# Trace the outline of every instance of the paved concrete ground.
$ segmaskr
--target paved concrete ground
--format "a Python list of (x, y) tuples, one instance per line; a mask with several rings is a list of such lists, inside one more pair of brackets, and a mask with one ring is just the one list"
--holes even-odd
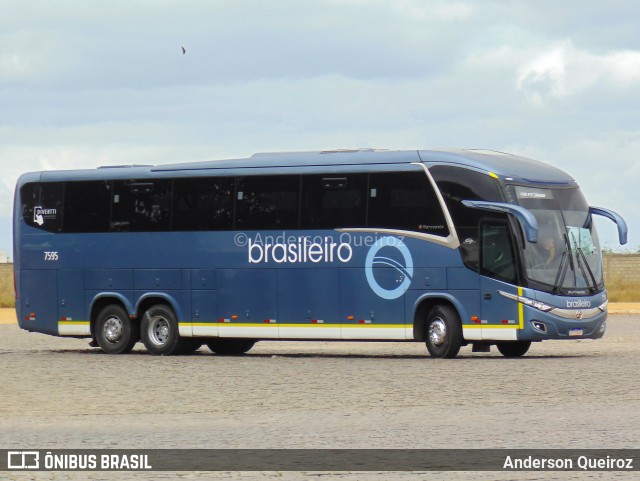
[[(637, 448), (640, 425), (640, 319), (633, 315), (610, 316), (608, 334), (599, 341), (547, 342), (533, 345), (528, 355), (521, 359), (505, 359), (496, 352), (476, 355), (464, 347), (458, 360), (429, 359), (422, 343), (261, 342), (246, 357), (219, 357), (202, 348), (193, 356), (160, 358), (147, 355), (140, 345), (130, 355), (110, 356), (88, 347), (86, 340), (64, 339), (20, 331), (15, 324), (0, 326), (0, 448), (19, 448), (387, 448)], [(417, 473), (38, 473), (36, 479), (272, 479), (420, 480), (425, 479), (640, 479), (628, 473)], [(32, 479), (33, 473), (0, 473), (14, 479)]]

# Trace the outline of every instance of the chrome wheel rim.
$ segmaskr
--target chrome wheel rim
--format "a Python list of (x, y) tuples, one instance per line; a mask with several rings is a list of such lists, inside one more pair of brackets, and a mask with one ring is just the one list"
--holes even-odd
[(103, 330), (104, 338), (110, 343), (116, 343), (122, 338), (123, 330), (123, 323), (121, 319), (115, 316), (113, 316), (108, 318), (104, 325)]
[(150, 339), (152, 343), (159, 346), (164, 345), (168, 342), (170, 333), (170, 327), (169, 323), (165, 317), (158, 316), (151, 319), (148, 330)]
[(435, 346), (442, 346), (446, 341), (447, 335), (445, 322), (440, 318), (436, 318), (429, 326), (429, 330), (428, 334), (431, 344)]

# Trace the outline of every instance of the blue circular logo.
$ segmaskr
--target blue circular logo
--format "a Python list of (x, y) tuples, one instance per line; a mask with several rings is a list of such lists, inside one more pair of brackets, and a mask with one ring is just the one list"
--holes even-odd
[[(390, 300), (398, 298), (404, 294), (410, 286), (413, 275), (413, 262), (411, 254), (409, 250), (402, 240), (395, 237), (387, 236), (379, 239), (372, 245), (367, 255), (365, 263), (365, 271), (367, 280), (371, 288), (379, 297)], [(396, 270), (399, 275), (396, 281), (400, 284), (393, 289), (389, 290), (381, 286), (375, 278), (373, 270), (374, 266), (379, 266), (390, 267)], [(403, 259), (403, 263), (389, 257), (377, 255), (380, 250), (385, 247), (395, 248), (401, 255)]]

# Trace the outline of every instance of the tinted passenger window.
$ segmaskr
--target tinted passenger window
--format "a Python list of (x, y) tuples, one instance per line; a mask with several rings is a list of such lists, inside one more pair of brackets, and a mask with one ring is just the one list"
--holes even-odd
[(295, 229), (298, 225), (300, 176), (256, 176), (254, 177), (241, 177), (237, 179), (236, 196), (236, 229)]
[(481, 231), (482, 256), (481, 263), (482, 263), (481, 274), (513, 284), (517, 284), (516, 267), (511, 239), (510, 230), (507, 223), (483, 223)]
[(449, 234), (443, 211), (433, 188), (425, 173), (421, 171), (419, 172), (380, 173), (370, 175), (369, 193), (368, 226), (374, 227), (407, 230), (432, 234), (445, 237)]
[(460, 249), (464, 263), (469, 267), (475, 270), (479, 270), (479, 223), (482, 218), (506, 219), (505, 215), (466, 207), (462, 204), (462, 200), (482, 200), (498, 202), (503, 201), (497, 181), (487, 174), (457, 167), (445, 166), (434, 166), (429, 169), (443, 196), (455, 226), (461, 244)]
[(27, 225), (52, 232), (60, 232), (62, 225), (63, 213), (64, 183), (57, 182), (36, 184), (34, 183), (25, 185), (21, 190), (21, 194), (23, 205), (23, 219)]
[(113, 185), (111, 231), (125, 231), (136, 232), (169, 230), (171, 201), (171, 182), (166, 180), (131, 180), (127, 181), (115, 181)]
[(235, 179), (231, 177), (219, 177), (217, 178), (195, 178), (175, 179), (174, 184), (173, 213), (172, 231), (217, 230), (232, 229), (233, 225), (234, 193)]
[(335, 175), (311, 175), (303, 177), (302, 212), (301, 229), (316, 229), (350, 227), (366, 227), (366, 198), (367, 178), (366, 174), (337, 174)]
[(34, 209), (39, 203), (40, 185), (34, 183), (30, 183), (24, 185), (21, 189), (20, 195), (22, 203), (22, 213), (24, 222), (28, 225), (38, 227), (34, 220)]
[(85, 232), (109, 232), (109, 214), (110, 186), (107, 182), (101, 181), (87, 181), (85, 182), (68, 182), (65, 187), (64, 222), (64, 231), (76, 233)]

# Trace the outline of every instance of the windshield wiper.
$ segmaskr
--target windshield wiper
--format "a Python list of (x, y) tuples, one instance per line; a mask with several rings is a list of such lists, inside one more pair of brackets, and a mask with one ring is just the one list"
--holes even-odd
[[(578, 245), (574, 235), (573, 238), (576, 246), (575, 249), (579, 255), (576, 256), (577, 262), (579, 266), (584, 279), (586, 281), (590, 291), (593, 293), (597, 290), (597, 283), (595, 277), (591, 268), (582, 249)], [(592, 285), (589, 284), (589, 280), (585, 271), (585, 266), (592, 281)]]
[(562, 258), (560, 264), (554, 283), (553, 291), (554, 295), (559, 289), (564, 281), (569, 265), (575, 273), (575, 269), (573, 261), (573, 257), (571, 253), (571, 248), (567, 234), (563, 234), (563, 238), (565, 245), (565, 249), (562, 254)]
[[(579, 265), (580, 263), (582, 273), (586, 280), (588, 284), (589, 282), (587, 278), (586, 279), (586, 274), (582, 265), (583, 264), (586, 268), (593, 284), (593, 285), (588, 287), (593, 294), (597, 289), (597, 282), (593, 273), (592, 269), (591, 269), (584, 253), (581, 248), (578, 247), (577, 250), (580, 255), (578, 258)], [(582, 263), (580, 262), (580, 258), (582, 258)]]
[(568, 264), (566, 261), (567, 250), (565, 249), (562, 254), (562, 256), (559, 267), (556, 277), (554, 281), (553, 291), (554, 295), (558, 290), (566, 275), (567, 268)]

